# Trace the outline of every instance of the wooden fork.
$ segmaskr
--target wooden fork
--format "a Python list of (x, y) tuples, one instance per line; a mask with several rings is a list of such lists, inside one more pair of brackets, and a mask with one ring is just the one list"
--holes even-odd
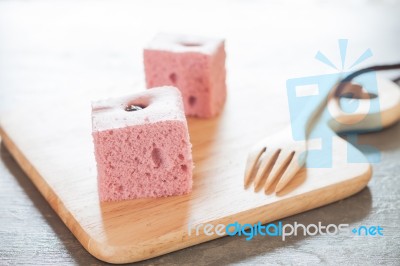
[(290, 126), (279, 132), (262, 140), (253, 147), (249, 153), (245, 170), (244, 185), (246, 189), (254, 179), (254, 190), (259, 191), (263, 186), (265, 194), (273, 183), (274, 184), (278, 177), (281, 177), (275, 188), (275, 192), (281, 191), (292, 179), (305, 163), (307, 155), (307, 143), (306, 139), (312, 128), (313, 122), (325, 107), (329, 99), (334, 96), (334, 92), (337, 87), (337, 83), (332, 90), (318, 92), (323, 94), (316, 100), (306, 106), (296, 120), (292, 125), (294, 129), (299, 129), (298, 136), (304, 141), (294, 141), (292, 134), (292, 129)]

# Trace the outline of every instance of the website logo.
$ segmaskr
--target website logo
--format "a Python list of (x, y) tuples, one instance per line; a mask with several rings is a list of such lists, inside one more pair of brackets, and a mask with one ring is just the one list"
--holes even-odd
[[(322, 123), (317, 124), (310, 135), (305, 135), (304, 131), (308, 120), (308, 116), (303, 114), (310, 108), (316, 108), (340, 80), (352, 72), (350, 70), (373, 55), (370, 49), (368, 49), (362, 53), (356, 61), (345, 71), (348, 40), (344, 39), (338, 40), (341, 59), (341, 67), (335, 66), (322, 52), (318, 51), (315, 58), (326, 65), (335, 69), (336, 73), (290, 79), (286, 82), (290, 117), (293, 139), (297, 141), (315, 141), (319, 143), (319, 149), (308, 149), (307, 162), (307, 167), (314, 168), (332, 168), (332, 161), (333, 139), (337, 135), (332, 129), (346, 128), (346, 125), (326, 107), (321, 116), (323, 121), (331, 121), (330, 125)], [(380, 153), (378, 149), (369, 145), (360, 145), (358, 142), (358, 135), (354, 132), (344, 132), (343, 134), (347, 139), (348, 143), (347, 150), (347, 163), (375, 163), (380, 161)], [(379, 99), (371, 99), (368, 101), (363, 101), (363, 105), (367, 102), (370, 106), (362, 106), (360, 99), (341, 97), (340, 102), (341, 111), (350, 115), (355, 113), (360, 108), (367, 109), (368, 114), (379, 112)], [(377, 81), (375, 72), (371, 72), (359, 76), (354, 79), (353, 83), (358, 84), (362, 84), (362, 88), (370, 95), (377, 95), (378, 91)], [(363, 128), (363, 124), (367, 123), (365, 115), (352, 123), (352, 128)], [(374, 117), (375, 121), (378, 125), (375, 129), (382, 129), (380, 117)], [(365, 152), (367, 158), (367, 162), (364, 155), (359, 150)], [(324, 157), (324, 161), (319, 159)]]
[(215, 224), (207, 223), (188, 226), (188, 236), (196, 235), (197, 236), (202, 235), (211, 236), (215, 235), (222, 236), (228, 235), (229, 236), (245, 236), (247, 241), (253, 240), (252, 239), (257, 236), (266, 237), (280, 237), (283, 242), (289, 237), (297, 236), (301, 235), (306, 236), (325, 235), (334, 236), (339, 234), (359, 236), (383, 236), (383, 227), (379, 225), (377, 226), (370, 226), (362, 225), (351, 229), (349, 224), (328, 224), (324, 225), (321, 221), (316, 224), (311, 224), (305, 225), (301, 223), (294, 222), (294, 224), (283, 224), (280, 220), (279, 222), (266, 224), (264, 225), (260, 222), (253, 224), (241, 224), (238, 222), (231, 223), (227, 225), (221, 224), (213, 225)]

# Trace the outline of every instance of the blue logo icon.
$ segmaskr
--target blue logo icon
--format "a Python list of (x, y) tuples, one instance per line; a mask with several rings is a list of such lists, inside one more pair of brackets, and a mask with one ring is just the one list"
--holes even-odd
[[(369, 122), (365, 119), (367, 115), (380, 111), (378, 99), (370, 99), (367, 101), (362, 101), (353, 95), (343, 95), (335, 99), (338, 105), (333, 105), (328, 102), (329, 97), (339, 81), (351, 73), (351, 71), (344, 72), (345, 66), (348, 40), (342, 39), (338, 40), (341, 60), (341, 68), (335, 66), (322, 52), (318, 51), (315, 58), (321, 62), (335, 69), (336, 73), (290, 79), (286, 83), (291, 124), (293, 139), (297, 141), (318, 141), (319, 145), (318, 149), (308, 149), (307, 160), (307, 167), (312, 168), (332, 168), (332, 161), (333, 141), (339, 131), (347, 140), (347, 163), (364, 163), (368, 162), (375, 163), (380, 161), (380, 152), (374, 147), (359, 143), (358, 137), (359, 129), (365, 128), (365, 124)], [(378, 95), (378, 88), (376, 75), (373, 71), (356, 77), (351, 84), (359, 84), (360, 90), (370, 95)], [(305, 128), (310, 124), (310, 113), (317, 108), (320, 110), (318, 119), (319, 123), (313, 124), (311, 132), (305, 132)], [(371, 50), (367, 49), (355, 62), (351, 64), (350, 69), (356, 66), (373, 55)], [(351, 128), (343, 118), (347, 118), (351, 116)], [(380, 117), (375, 117), (375, 124), (380, 125)], [(364, 116), (359, 116), (359, 110), (363, 110)], [(349, 132), (348, 128), (356, 129)], [(383, 128), (379, 126), (373, 130)], [(361, 153), (365, 152), (365, 156)]]

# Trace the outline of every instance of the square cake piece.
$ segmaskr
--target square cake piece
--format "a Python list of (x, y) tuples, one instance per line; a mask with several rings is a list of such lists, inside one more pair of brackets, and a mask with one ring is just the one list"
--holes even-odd
[(192, 187), (192, 173), (193, 165), (187, 123), (184, 113), (181, 93), (175, 87), (160, 87), (124, 97), (92, 102), (92, 131), (98, 175), (98, 188), (101, 201), (113, 201), (129, 199), (180, 195), (190, 192)]
[(209, 118), (219, 114), (224, 105), (226, 98), (226, 83), (225, 56), (224, 39), (215, 39), (193, 36), (185, 36), (169, 34), (158, 34), (148, 45), (144, 50), (144, 64), (146, 79), (146, 83), (148, 88), (167, 85), (175, 86), (181, 91), (186, 115), (204, 118)]

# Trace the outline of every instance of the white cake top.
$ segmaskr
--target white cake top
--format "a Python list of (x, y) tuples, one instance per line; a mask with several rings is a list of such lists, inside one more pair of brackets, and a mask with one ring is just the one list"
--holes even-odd
[(214, 54), (221, 45), (224, 44), (224, 39), (218, 38), (213, 38), (203, 37), (191, 35), (183, 35), (163, 33), (158, 33), (154, 38), (144, 49), (151, 50), (159, 50), (173, 52), (177, 53), (194, 52), (206, 54)]
[[(98, 131), (121, 128), (128, 126), (153, 123), (164, 121), (178, 120), (185, 121), (186, 119), (184, 113), (181, 93), (176, 87), (169, 86), (155, 88), (149, 89), (136, 94), (117, 98), (113, 98), (92, 102), (92, 128), (93, 132)], [(141, 110), (133, 111), (126, 111), (132, 106), (138, 106), (143, 108)]]

